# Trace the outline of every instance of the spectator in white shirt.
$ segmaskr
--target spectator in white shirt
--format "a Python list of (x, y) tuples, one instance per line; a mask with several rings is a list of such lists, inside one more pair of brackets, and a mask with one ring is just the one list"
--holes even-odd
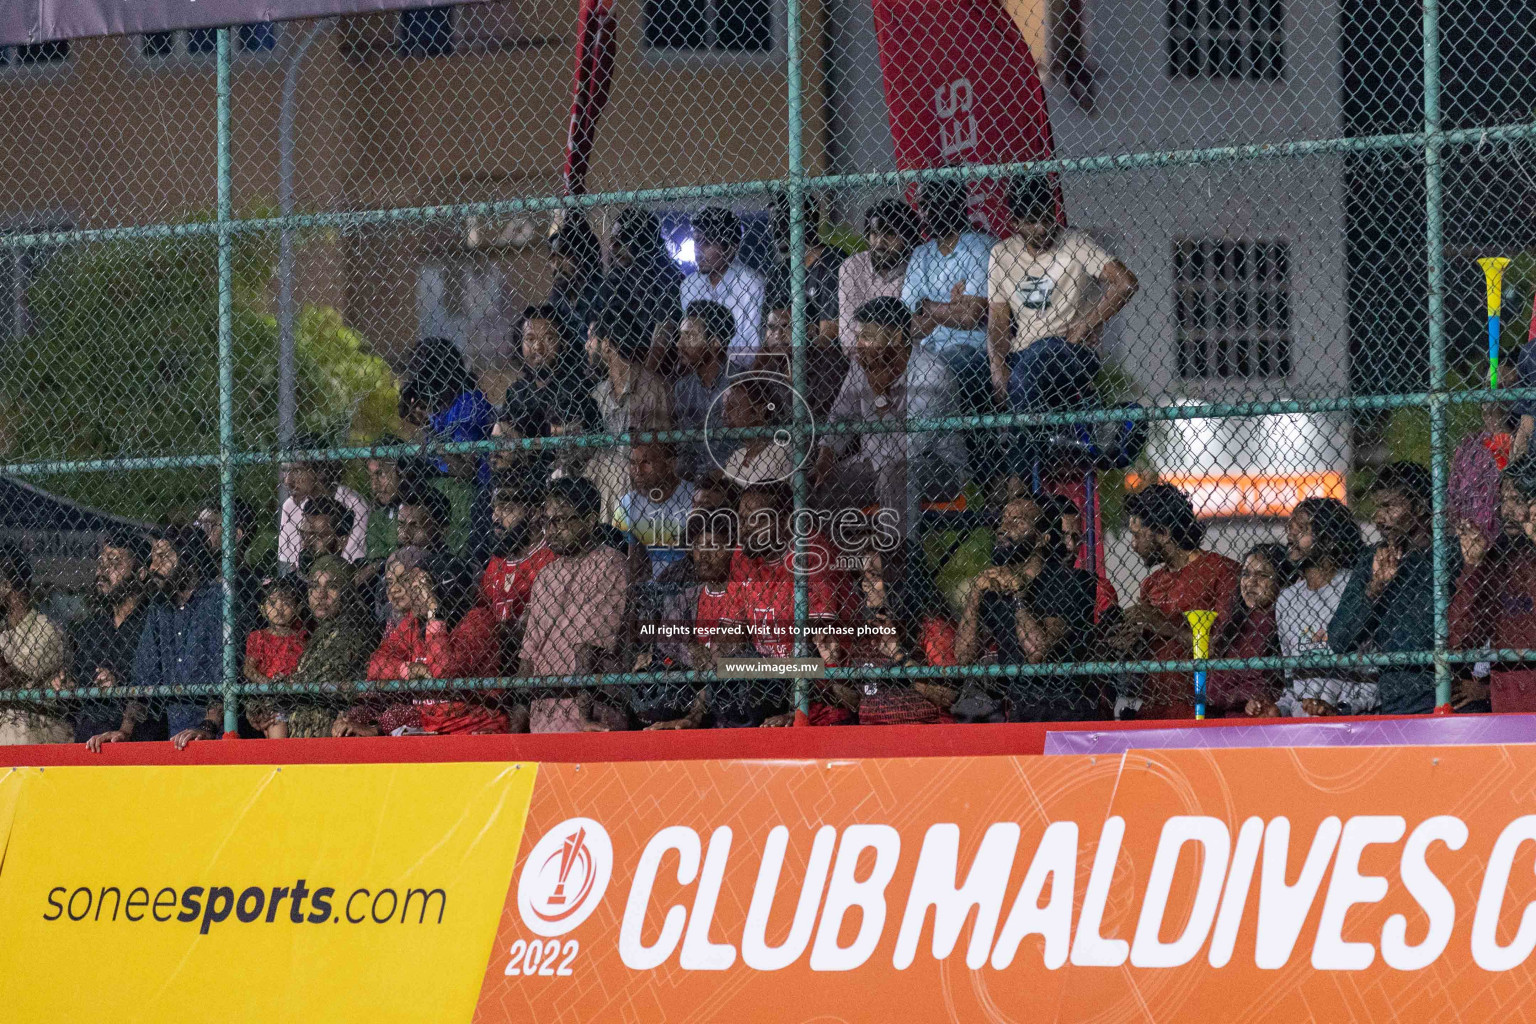
[(684, 310), (699, 300), (715, 301), (729, 309), (734, 317), (736, 330), (730, 346), (731, 360), (739, 364), (749, 363), (761, 345), (765, 284), (763, 278), (737, 261), (742, 235), (741, 222), (731, 210), (708, 206), (692, 219), (697, 271), (683, 280), (681, 287), (681, 299)]
[[(706, 439), (710, 460), (719, 460), (724, 452), (729, 452), (720, 468), (725, 479), (742, 488), (787, 481), (796, 470), (789, 429), (781, 429), (770, 435), (743, 439), (731, 450), (731, 441)], [(722, 398), (723, 421), (727, 428), (746, 429), (789, 425), (793, 414), (793, 396), (788, 384), (767, 374), (752, 374), (731, 383)]]
[(991, 379), (999, 401), (1017, 413), (1087, 407), (1094, 399), (1094, 378), (1101, 367), (1096, 345), (1099, 329), (1122, 309), (1138, 290), (1138, 281), (1125, 265), (1083, 232), (1063, 227), (1057, 219), (1057, 191), (1047, 178), (1027, 176), (1010, 183), (1008, 199), (1015, 234), (991, 250), (986, 289), (989, 299), (988, 344)]
[[(281, 571), (285, 574), (297, 568), (302, 550), (301, 525), (303, 503), (311, 497), (332, 496), (353, 513), (354, 519), (342, 551), (343, 558), (352, 563), (365, 559), (369, 508), (367, 501), (355, 491), (335, 481), (335, 466), (320, 462), (289, 462), (282, 465), (283, 482), (289, 494), (281, 505), (278, 538), (278, 558)], [(319, 448), (323, 445), (317, 437), (294, 439), (291, 447), (296, 450)]]
[[(1288, 558), (1301, 573), (1301, 579), (1280, 593), (1274, 607), (1281, 654), (1288, 657), (1330, 653), (1328, 630), (1363, 544), (1360, 528), (1342, 502), (1329, 498), (1308, 498), (1299, 503), (1288, 522)], [(1376, 682), (1336, 670), (1331, 674), (1316, 668), (1290, 670), (1287, 686), (1275, 702), (1248, 701), (1247, 715), (1258, 717), (1358, 714), (1373, 711), (1379, 702)]]
[(687, 555), (686, 534), (687, 520), (693, 506), (696, 487), (678, 477), (676, 448), (673, 444), (653, 443), (632, 446), (630, 454), (630, 490), (619, 499), (612, 525), (643, 543), (650, 560), (652, 576), (658, 578), (666, 568)]

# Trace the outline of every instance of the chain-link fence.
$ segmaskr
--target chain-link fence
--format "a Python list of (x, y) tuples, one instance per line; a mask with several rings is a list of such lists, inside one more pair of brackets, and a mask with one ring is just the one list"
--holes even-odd
[(1519, 664), (1536, 642), (1535, 345), (1525, 360), (1536, 269), (1536, 28), (1518, 4), (1301, 0), (513, 0), (351, 17), (34, 44), (1, 50), (0, 439), (3, 732), (12, 742), (669, 727), (1349, 713), (1536, 708), (1536, 677)]

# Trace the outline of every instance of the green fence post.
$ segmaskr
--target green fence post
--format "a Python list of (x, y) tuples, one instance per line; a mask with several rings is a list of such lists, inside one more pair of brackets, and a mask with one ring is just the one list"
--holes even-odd
[(231, 66), (230, 28), (217, 29), (217, 144), (218, 343), (219, 455), (220, 476), (222, 608), (222, 680), (225, 735), (238, 730), (236, 640), (234, 633), (235, 524), (234, 519), (235, 478), (234, 473), (232, 310), (233, 301), (231, 167)]
[[(786, 0), (787, 82), (787, 175), (785, 191), (789, 220), (789, 262), (791, 305), (791, 403), (793, 415), (792, 441), (796, 468), (793, 477), (793, 503), (792, 532), (794, 580), (794, 656), (799, 658), (811, 655), (807, 628), (809, 624), (808, 580), (805, 574), (808, 534), (799, 521), (798, 513), (809, 505), (805, 465), (808, 458), (809, 410), (801, 396), (806, 396), (805, 248), (804, 239), (804, 170), (802, 140), (802, 93), (799, 0)], [(795, 678), (794, 703), (797, 715), (809, 713), (810, 687), (808, 679)]]
[(1428, 332), (1430, 364), (1429, 400), (1432, 489), (1432, 547), (1434, 676), (1436, 708), (1448, 710), (1451, 700), (1451, 670), (1446, 655), (1448, 636), (1448, 567), (1446, 559), (1447, 472), (1446, 445), (1446, 360), (1444, 291), (1443, 183), (1440, 93), (1439, 0), (1423, 0), (1423, 32), (1426, 217)]

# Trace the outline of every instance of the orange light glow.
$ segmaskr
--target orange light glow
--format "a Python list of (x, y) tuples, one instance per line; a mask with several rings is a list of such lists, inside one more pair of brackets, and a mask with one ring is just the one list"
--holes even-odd
[(1287, 517), (1296, 504), (1307, 497), (1324, 497), (1345, 501), (1347, 491), (1345, 476), (1337, 472), (1304, 474), (1200, 475), (1160, 474), (1155, 477), (1136, 473), (1127, 473), (1126, 482), (1129, 489), (1135, 490), (1153, 482), (1168, 483), (1189, 495), (1198, 515), (1202, 517)]

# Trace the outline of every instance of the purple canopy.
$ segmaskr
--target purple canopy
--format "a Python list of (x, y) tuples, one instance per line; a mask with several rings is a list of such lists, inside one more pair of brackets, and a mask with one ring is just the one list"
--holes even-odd
[(249, 23), (449, 5), (453, 0), (0, 0), (0, 45), (16, 45), (95, 36), (157, 32), (177, 29), (213, 27)]

